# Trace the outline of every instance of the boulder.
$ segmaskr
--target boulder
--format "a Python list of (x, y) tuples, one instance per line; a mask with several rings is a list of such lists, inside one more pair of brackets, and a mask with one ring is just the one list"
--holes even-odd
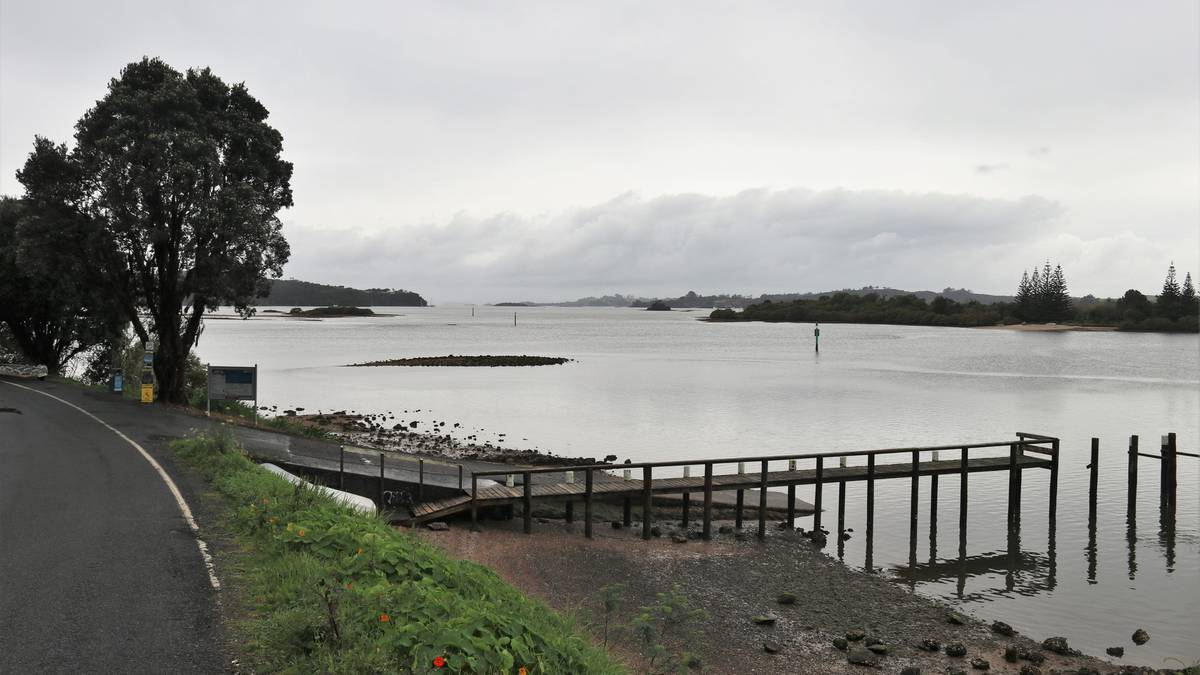
[(426, 525), (427, 529), (433, 531), (447, 531), (450, 529), (448, 524), (444, 522), (431, 522)]
[(679, 533), (673, 533), (671, 536), (671, 540), (676, 543), (685, 544), (689, 541), (688, 537)]
[(661, 527), (656, 525), (652, 526), (650, 531), (652, 536), (657, 537), (661, 537), (663, 533)]
[(1106, 653), (1110, 656), (1118, 657), (1123, 657), (1125, 651), (1123, 646), (1114, 646), (1106, 648)]
[(922, 671), (919, 667), (911, 666), (905, 668), (900, 671), (900, 675), (921, 675)]
[(941, 642), (929, 638), (925, 638), (915, 645), (919, 649), (930, 652), (938, 652), (941, 648)]
[(1015, 631), (1011, 625), (1001, 621), (995, 621), (990, 625), (994, 633), (1010, 637), (1015, 636)]
[(753, 622), (758, 625), (774, 625), (776, 622), (778, 617), (770, 613), (753, 617)]
[(961, 643), (953, 643), (946, 645), (945, 650), (946, 655), (952, 657), (961, 658), (966, 656), (966, 647)]
[(952, 612), (947, 615), (947, 619), (948, 623), (955, 625), (967, 625), (968, 620), (965, 616), (956, 612)]
[(837, 637), (832, 640), (833, 646), (839, 650), (844, 651), (848, 650), (848, 640), (843, 637)]
[(1036, 666), (1029, 664), (1025, 664), (1027, 665), (1022, 666), (1019, 672), (1019, 675), (1042, 675), (1041, 670)]
[(977, 670), (986, 671), (990, 669), (990, 664), (987, 660), (977, 657), (971, 660), (972, 669), (973, 668)]
[(884, 655), (888, 654), (888, 648), (883, 643), (877, 642), (875, 643), (867, 644), (867, 649), (877, 654)]
[(1026, 660), (1035, 665), (1040, 665), (1044, 662), (1045, 658), (1040, 652), (1032, 651), (1023, 651), (1019, 655), (1022, 660)]
[(770, 654), (774, 654), (780, 652), (780, 645), (777, 643), (771, 641), (763, 642), (763, 648), (766, 653)]
[(731, 525), (722, 525), (718, 527), (718, 533), (723, 534), (729, 534), (733, 533), (734, 529)]
[(1131, 640), (1137, 645), (1142, 645), (1149, 641), (1150, 637), (1149, 633), (1142, 628), (1138, 628), (1132, 635)]
[(1071, 656), (1080, 655), (1079, 651), (1070, 648), (1065, 637), (1056, 636), (1045, 639), (1042, 644), (1043, 649), (1060, 655)]
[(797, 600), (797, 596), (795, 594), (788, 592), (781, 592), (777, 597), (777, 601), (779, 604), (788, 605), (795, 604)]
[(854, 648), (847, 654), (847, 661), (852, 664), (868, 666), (877, 666), (879, 658), (876, 654), (864, 648)]
[(611, 521), (611, 525), (612, 529), (617, 530), (622, 529), (623, 525), (622, 521), (615, 520)]
[(846, 632), (845, 637), (848, 641), (855, 642), (859, 641), (864, 639), (866, 635), (864, 630), (859, 629), (854, 629)]
[(1016, 663), (1020, 657), (1020, 651), (1016, 647), (1009, 645), (1011, 646), (1006, 647), (1003, 656), (1004, 660), (1010, 663)]

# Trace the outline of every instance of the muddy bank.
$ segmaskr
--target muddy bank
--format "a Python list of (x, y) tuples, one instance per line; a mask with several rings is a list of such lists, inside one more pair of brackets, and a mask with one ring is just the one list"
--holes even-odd
[[(1119, 667), (1088, 656), (1065, 656), (1043, 649), (1039, 641), (1052, 636), (1010, 636), (997, 631), (983, 618), (962, 616), (939, 602), (916, 595), (884, 578), (854, 571), (823, 554), (798, 533), (772, 528), (765, 542), (758, 542), (751, 529), (739, 533), (726, 521), (710, 542), (688, 537), (674, 521), (657, 523), (663, 536), (642, 542), (639, 523), (632, 529), (613, 529), (608, 522), (597, 523), (594, 540), (584, 539), (581, 524), (538, 518), (532, 537), (520, 533), (520, 520), (487, 522), (482, 532), (471, 533), (464, 524), (453, 523), (447, 532), (416, 531), (452, 555), (488, 566), (513, 585), (561, 611), (575, 613), (600, 637), (605, 614), (601, 588), (619, 582), (617, 610), (610, 615), (610, 647), (638, 673), (647, 667), (635, 634), (626, 627), (639, 608), (678, 585), (690, 606), (705, 611), (685, 647), (697, 653), (708, 673), (868, 673), (872, 669), (849, 663), (850, 655), (876, 661), (877, 672), (900, 673), (906, 668), (919, 668), (922, 673), (982, 672), (972, 666), (972, 659), (983, 659), (995, 673), (1122, 672)], [(884, 653), (862, 652), (870, 640), (882, 641)], [(947, 645), (961, 645), (966, 656), (948, 656)], [(1130, 667), (1126, 672), (1153, 672)], [(1006, 649), (1015, 662), (1005, 660)]]
[(573, 361), (569, 358), (520, 355), (449, 355), (447, 356), (400, 358), (352, 364), (348, 367), (404, 366), (409, 367), (522, 367), (560, 365)]

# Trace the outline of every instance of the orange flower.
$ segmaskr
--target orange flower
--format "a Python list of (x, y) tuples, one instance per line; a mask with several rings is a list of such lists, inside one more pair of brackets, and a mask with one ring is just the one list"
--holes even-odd
[(385, 613), (381, 613), (379, 616), (379, 620), (381, 623), (385, 623), (390, 621), (390, 617), (389, 615)]
[(518, 671), (518, 675), (528, 675), (528, 672), (525, 666), (521, 666)]
[(353, 586), (352, 582), (347, 582), (345, 586), (346, 590), (350, 590), (354, 587)]
[(433, 664), (435, 668), (443, 668), (447, 662), (445, 658), (441, 656), (438, 656), (433, 659)]

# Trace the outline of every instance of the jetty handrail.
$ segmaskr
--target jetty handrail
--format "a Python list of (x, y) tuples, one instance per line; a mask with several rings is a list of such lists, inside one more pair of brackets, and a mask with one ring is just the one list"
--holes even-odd
[(568, 471), (608, 470), (730, 464), (741, 462), (754, 463), (809, 459), (822, 459), (848, 457), (870, 457), (886, 454), (906, 454), (950, 450), (958, 451), (1018, 446), (1021, 450), (1051, 455), (1055, 452), (1053, 448), (1043, 448), (1039, 444), (1058, 442), (1056, 438), (1042, 437), (1036, 440), (1001, 441), (982, 443), (847, 451), (719, 458), (705, 458), (619, 464), (603, 463), (549, 467), (525, 467), (471, 472), (472, 477), (557, 473)]

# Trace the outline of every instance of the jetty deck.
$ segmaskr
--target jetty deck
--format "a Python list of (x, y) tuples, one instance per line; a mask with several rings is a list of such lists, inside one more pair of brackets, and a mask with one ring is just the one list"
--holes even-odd
[[(650, 537), (650, 511), (654, 495), (683, 494), (684, 522), (688, 521), (691, 496), (703, 497), (704, 537), (710, 537), (713, 492), (737, 491), (736, 514), (740, 526), (745, 490), (757, 489), (759, 535), (764, 536), (768, 487), (787, 487), (789, 524), (793, 523), (796, 511), (795, 487), (799, 485), (839, 484), (839, 528), (844, 506), (844, 485), (849, 482), (868, 482), (868, 530), (872, 524), (875, 480), (910, 478), (914, 485), (914, 519), (916, 482), (921, 476), (962, 475), (962, 505), (966, 506), (968, 473), (1009, 471), (1010, 511), (1020, 500), (1021, 473), (1030, 468), (1051, 470), (1051, 512), (1053, 516), (1057, 488), (1058, 438), (1020, 432), (1018, 440), (975, 444), (742, 458), (705, 459), (620, 465), (591, 465), (528, 470), (472, 472), (470, 493), (414, 504), (409, 522), (414, 525), (469, 511), (476, 523), (478, 509), (522, 503), (526, 532), (531, 532), (531, 515), (534, 502), (566, 502), (568, 522), (573, 520), (573, 504), (581, 500), (585, 507), (585, 536), (591, 536), (593, 499), (619, 499), (625, 502), (625, 524), (630, 524), (630, 503), (637, 498), (642, 502), (643, 537)], [(534, 481), (534, 475), (552, 472), (564, 475), (565, 481), (549, 483)], [(815, 528), (821, 528), (822, 490), (815, 490)], [(875, 460), (882, 455), (903, 455), (908, 461), (882, 463)], [(667, 468), (685, 475), (654, 478), (653, 470)], [(719, 465), (737, 465), (737, 472), (716, 474), (713, 468)], [(989, 449), (1007, 451), (1001, 456), (978, 456)], [(702, 467), (703, 475), (690, 475), (691, 467)], [(951, 459), (941, 459), (941, 453), (957, 455)], [(848, 458), (866, 462), (848, 465)], [(491, 478), (504, 478), (504, 484), (494, 483)], [(748, 464), (757, 471), (745, 471)], [(798, 466), (801, 461), (812, 467)]]

